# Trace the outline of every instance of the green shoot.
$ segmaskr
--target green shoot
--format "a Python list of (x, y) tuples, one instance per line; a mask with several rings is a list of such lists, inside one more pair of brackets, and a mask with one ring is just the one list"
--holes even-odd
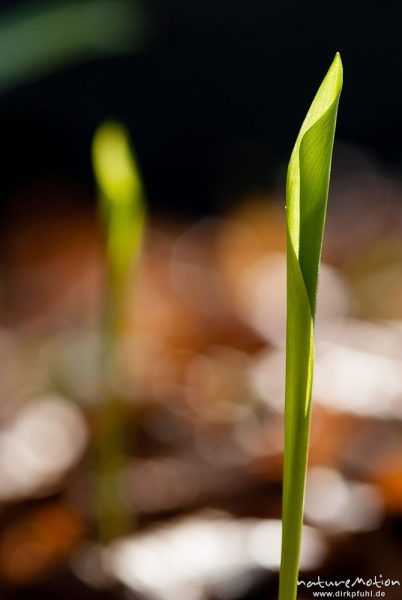
[(143, 188), (134, 156), (130, 148), (128, 136), (121, 124), (107, 123), (99, 127), (94, 138), (92, 152), (94, 170), (99, 191), (99, 205), (106, 238), (106, 289), (102, 357), (103, 389), (103, 399), (100, 413), (98, 436), (98, 449), (97, 498), (98, 522), (101, 540), (105, 542), (125, 532), (127, 526), (128, 516), (121, 490), (121, 474), (126, 452), (124, 403), (110, 387), (109, 376), (115, 365), (115, 351), (123, 332), (125, 308), (129, 279), (136, 279), (132, 269), (138, 269), (145, 223), (145, 209)]
[(287, 317), (285, 419), (285, 439), (282, 518), (283, 528), (279, 594), (279, 600), (295, 600), (297, 596), (297, 587), (308, 451), (311, 408), (311, 394), (314, 356), (314, 325), (319, 267), (326, 213), (332, 153), (339, 98), (342, 86), (342, 63), (338, 53), (318, 91), (303, 123), (292, 153), (288, 169), (286, 218), (287, 224)]

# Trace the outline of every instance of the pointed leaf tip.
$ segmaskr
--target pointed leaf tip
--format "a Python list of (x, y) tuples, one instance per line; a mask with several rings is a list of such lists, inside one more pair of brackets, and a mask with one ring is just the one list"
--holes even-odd
[(287, 186), (287, 223), (292, 244), (300, 266), (310, 300), (313, 318), (315, 313), (315, 301), (319, 262), (325, 218), (332, 151), (338, 103), (342, 87), (343, 68), (339, 53), (337, 53), (316, 94), (304, 120), (295, 144), (289, 164)]

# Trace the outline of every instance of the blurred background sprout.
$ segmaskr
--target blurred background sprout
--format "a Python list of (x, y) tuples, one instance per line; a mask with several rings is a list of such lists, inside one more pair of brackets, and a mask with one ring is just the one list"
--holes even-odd
[(146, 41), (150, 30), (144, 9), (138, 4), (129, 0), (75, 0), (52, 3), (26, 3), (12, 8), (0, 16), (0, 53), (4, 58), (0, 67), (0, 92), (4, 92), (17, 85), (21, 85), (80, 61), (119, 55), (139, 49)]
[(135, 277), (133, 271), (138, 269), (142, 246), (145, 216), (144, 194), (140, 177), (134, 156), (130, 148), (127, 132), (121, 124), (109, 122), (100, 126), (95, 133), (92, 150), (94, 170), (99, 191), (99, 202), (106, 243), (105, 258), (106, 262), (105, 307), (102, 349), (103, 397), (98, 435), (99, 453), (99, 473), (97, 477), (99, 493), (96, 499), (98, 503), (100, 535), (103, 542), (125, 532), (127, 516), (127, 509), (124, 502), (122, 471), (127, 450), (127, 436), (124, 406), (121, 398), (116, 397), (116, 392), (110, 387), (109, 380), (113, 375), (119, 341), (124, 331), (124, 323), (127, 312), (127, 296), (129, 279)]

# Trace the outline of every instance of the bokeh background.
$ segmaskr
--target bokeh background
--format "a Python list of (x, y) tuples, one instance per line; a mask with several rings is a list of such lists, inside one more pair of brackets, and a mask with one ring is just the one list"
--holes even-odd
[[(397, 2), (338, 2), (335, 8), (315, 2), (152, 0), (91, 0), (49, 4), (14, 0), (0, 5), (0, 597), (6, 599), (116, 598), (150, 600), (236, 600), (276, 598), (279, 567), (283, 425), (285, 298), (284, 192), (287, 161), (305, 112), (336, 51), (341, 51), (345, 72), (336, 140), (319, 297), (313, 420), (301, 577), (337, 579), (380, 576), (402, 580), (402, 163), (401, 4)], [(116, 463), (121, 507), (128, 524), (100, 553), (97, 532), (97, 496), (96, 425), (102, 397), (100, 355), (105, 263), (90, 150), (95, 127), (110, 117), (127, 125), (141, 168), (147, 195), (148, 223), (141, 266), (128, 295), (124, 334), (116, 345), (115, 394), (125, 402), (124, 453)], [(387, 599), (401, 598), (400, 587), (386, 589)], [(314, 596), (303, 588), (303, 600)]]

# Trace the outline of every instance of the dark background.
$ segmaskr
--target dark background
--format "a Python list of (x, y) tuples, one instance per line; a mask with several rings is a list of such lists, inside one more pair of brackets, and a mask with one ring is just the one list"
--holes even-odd
[[(72, 179), (93, 189), (89, 151), (93, 131), (103, 118), (115, 117), (127, 123), (143, 170), (151, 210), (196, 214), (220, 210), (245, 192), (264, 191), (282, 184), (284, 169), (296, 135), (309, 104), (336, 51), (341, 51), (345, 73), (337, 139), (364, 147), (397, 175), (401, 160), (402, 100), (401, 68), (402, 48), (402, 2), (391, 1), (330, 3), (248, 0), (142, 0), (151, 20), (153, 32), (146, 47), (139, 53), (82, 62), (13, 89), (0, 97), (0, 125), (1, 195), (4, 201), (17, 187), (38, 177)], [(0, 14), (18, 2), (3, 2)]]

